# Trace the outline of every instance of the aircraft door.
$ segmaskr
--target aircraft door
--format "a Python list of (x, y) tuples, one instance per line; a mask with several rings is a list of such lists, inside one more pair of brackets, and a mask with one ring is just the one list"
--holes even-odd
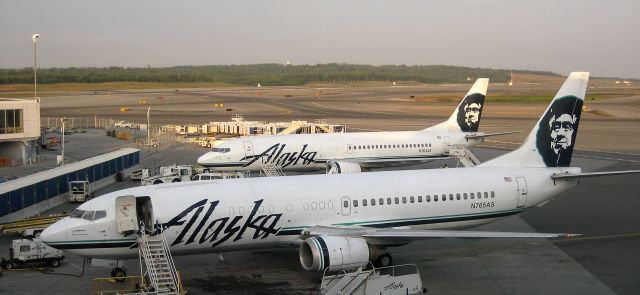
[(253, 157), (254, 153), (254, 151), (252, 141), (244, 141), (243, 144), (244, 142), (245, 157)]
[(116, 211), (116, 221), (119, 232), (125, 234), (129, 234), (136, 231), (137, 227), (136, 202), (135, 196), (130, 195), (128, 196), (123, 196), (117, 197), (115, 201)]
[(527, 197), (528, 193), (526, 179), (523, 177), (516, 177), (517, 186), (518, 186), (517, 192), (518, 196), (517, 208), (521, 208), (525, 206), (526, 206)]
[(352, 144), (348, 144), (347, 147), (347, 152), (348, 154), (352, 154), (353, 152), (354, 146)]
[(450, 137), (448, 136), (443, 136), (444, 144), (445, 153), (446, 152), (448, 152), (451, 148), (451, 144)]
[(130, 196), (121, 196), (116, 199), (116, 221), (118, 229), (118, 232), (127, 235), (137, 231), (141, 223), (143, 223), (147, 231), (153, 231), (153, 209), (151, 201), (148, 196), (143, 196), (139, 197), (128, 195)]
[(342, 197), (340, 207), (341, 205), (341, 212), (343, 216), (347, 216), (351, 214), (351, 205), (350, 198), (348, 197)]

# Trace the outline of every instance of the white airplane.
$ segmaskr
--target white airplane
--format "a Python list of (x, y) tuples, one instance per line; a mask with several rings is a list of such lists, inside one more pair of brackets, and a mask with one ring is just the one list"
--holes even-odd
[(510, 132), (488, 134), (478, 131), (489, 79), (483, 78), (477, 80), (448, 120), (435, 126), (418, 131), (299, 134), (247, 137), (227, 141), (217, 146), (197, 160), (198, 164), (218, 170), (260, 170), (263, 164), (273, 164), (287, 171), (305, 171), (323, 169), (330, 173), (344, 173), (361, 172), (363, 168), (375, 168), (387, 166), (415, 164), (448, 157), (451, 146), (472, 146), (483, 141), (484, 137), (512, 133)]
[(71, 215), (46, 228), (41, 235), (41, 240), (50, 246), (82, 256), (109, 259), (121, 259), (138, 255), (135, 246), (137, 224), (144, 223), (147, 230), (163, 230), (174, 255), (260, 249), (287, 246), (298, 246), (301, 266), (306, 270), (321, 271), (327, 268), (335, 269), (344, 265), (362, 265), (372, 260), (381, 265), (392, 264), (387, 247), (403, 245), (415, 240), (450, 237), (465, 238), (549, 238), (574, 236), (558, 233), (495, 232), (459, 230), (453, 229), (479, 225), (517, 214), (545, 202), (576, 185), (581, 178), (639, 172), (640, 170), (582, 173), (580, 167), (569, 167), (588, 81), (588, 73), (577, 72), (571, 74), (520, 148), (472, 168), (462, 168), (392, 171), (335, 175), (309, 175), (217, 180), (135, 187), (103, 195), (80, 205)]

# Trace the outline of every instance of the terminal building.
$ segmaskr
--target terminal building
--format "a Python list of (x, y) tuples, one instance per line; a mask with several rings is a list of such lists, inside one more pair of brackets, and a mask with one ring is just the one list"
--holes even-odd
[(33, 163), (37, 160), (37, 140), (40, 135), (40, 102), (39, 98), (33, 99), (0, 98), (0, 167), (5, 166), (27, 165)]
[(140, 150), (132, 148), (123, 148), (112, 152), (37, 173), (0, 184), (0, 222), (10, 222), (35, 215), (68, 201), (69, 182), (79, 180), (87, 180), (94, 189), (99, 189), (129, 176), (133, 170), (139, 169), (140, 157)]

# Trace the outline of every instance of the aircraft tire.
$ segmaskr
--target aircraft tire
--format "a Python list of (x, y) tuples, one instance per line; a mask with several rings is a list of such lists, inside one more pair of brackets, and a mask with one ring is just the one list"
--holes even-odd
[(117, 282), (122, 282), (126, 280), (125, 278), (127, 274), (125, 269), (117, 267), (112, 270), (111, 275)]
[(376, 259), (375, 264), (378, 267), (387, 267), (392, 265), (393, 264), (393, 260), (391, 255), (389, 253), (385, 253), (381, 255)]

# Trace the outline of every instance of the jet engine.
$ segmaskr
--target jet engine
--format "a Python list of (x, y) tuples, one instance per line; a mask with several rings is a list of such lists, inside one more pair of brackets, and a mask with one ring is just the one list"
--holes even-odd
[(358, 238), (331, 236), (319, 236), (306, 239), (301, 245), (299, 252), (300, 261), (304, 269), (308, 271), (323, 271), (327, 268), (332, 271), (348, 268), (355, 268), (366, 265), (369, 261), (370, 253), (369, 247), (367, 243), (364, 239)]
[(326, 168), (327, 174), (331, 174), (352, 173), (358, 173), (362, 172), (362, 169), (360, 165), (356, 163), (348, 162), (328, 162)]

